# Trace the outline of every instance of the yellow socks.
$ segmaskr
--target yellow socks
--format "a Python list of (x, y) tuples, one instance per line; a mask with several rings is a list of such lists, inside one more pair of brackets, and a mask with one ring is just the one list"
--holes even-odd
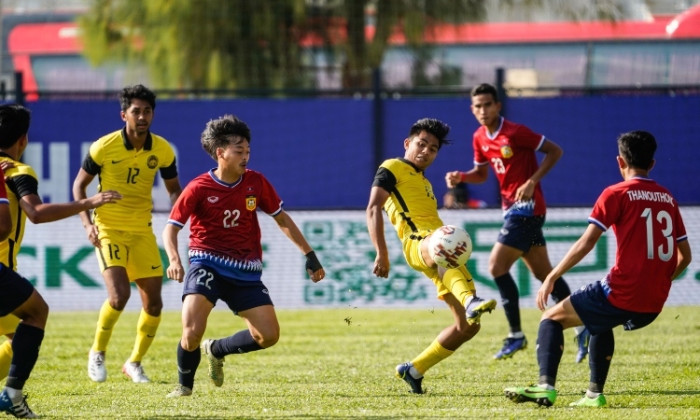
[(471, 275), (464, 265), (456, 268), (447, 269), (443, 276), (442, 281), (445, 286), (460, 302), (462, 306), (466, 306), (467, 302), (475, 293), (475, 286)]
[(154, 317), (148, 314), (142, 309), (140, 315), (137, 326), (137, 334), (134, 348), (131, 355), (128, 360), (131, 362), (140, 362), (148, 350), (153, 341), (161, 319), (161, 316)]
[(112, 334), (113, 328), (120, 316), (122, 312), (112, 308), (106, 300), (102, 306), (99, 314), (94, 341), (92, 347), (92, 351), (106, 351), (107, 346)]
[(436, 338), (424, 351), (411, 361), (415, 369), (422, 374), (423, 374), (430, 368), (441, 361), (450, 356), (455, 352), (444, 348)]

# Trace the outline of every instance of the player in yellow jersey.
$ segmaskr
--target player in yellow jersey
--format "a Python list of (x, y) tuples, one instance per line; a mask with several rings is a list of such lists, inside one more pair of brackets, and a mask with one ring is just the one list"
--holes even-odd
[(472, 277), (465, 266), (449, 269), (437, 266), (428, 253), (428, 239), (433, 231), (444, 225), (437, 212), (438, 204), (431, 185), (423, 173), (434, 161), (442, 145), (449, 142), (446, 138), (450, 128), (440, 120), (425, 118), (414, 123), (404, 141), (405, 154), (403, 158), (388, 159), (382, 163), (376, 173), (372, 187), (366, 213), (369, 233), (377, 253), (372, 272), (379, 277), (388, 277), (390, 269), (389, 257), (385, 239), (382, 209), (386, 212), (402, 243), (403, 253), (408, 265), (431, 279), (436, 286), (438, 298), (446, 303), (453, 315), (454, 323), (444, 329), (424, 351), (411, 361), (396, 366), (397, 375), (408, 383), (413, 393), (423, 393), (422, 384), (423, 375), (431, 367), (452, 354), (464, 343), (476, 335), (480, 328), (480, 317), (482, 313), (492, 311), (496, 305), (495, 300), (484, 300), (477, 297)]
[(138, 322), (135, 344), (129, 359), (123, 364), (122, 372), (135, 383), (151, 382), (142, 369), (141, 361), (154, 339), (161, 318), (163, 269), (159, 251), (151, 225), (152, 193), (155, 176), (159, 173), (173, 203), (182, 191), (177, 174), (175, 152), (167, 140), (149, 131), (155, 108), (155, 94), (143, 85), (125, 87), (120, 94), (121, 116), (126, 126), (100, 138), (92, 144), (73, 185), (73, 193), (76, 199), (86, 197), (86, 189), (95, 176), (99, 176), (98, 190), (117, 189), (124, 197), (117, 205), (99, 209), (91, 215), (87, 211), (80, 214), (88, 239), (96, 248), (97, 259), (104, 279), (108, 296), (100, 311), (94, 341), (89, 353), (88, 376), (95, 382), (106, 381), (105, 354), (113, 329), (130, 297), (131, 292), (130, 281), (137, 285), (142, 302), (142, 308)]
[(0, 242), (0, 299), (1, 304), (0, 333), (10, 338), (0, 346), (0, 378), (8, 377), (6, 387), (0, 397), (0, 411), (5, 411), (17, 417), (28, 418), (36, 417), (27, 405), (21, 390), (38, 357), (39, 346), (43, 340), (44, 329), (48, 313), (48, 305), (29, 282), (16, 273), (17, 261), (27, 218), (35, 224), (49, 222), (75, 215), (80, 212), (120, 200), (120, 195), (115, 191), (104, 191), (92, 197), (65, 203), (43, 203), (38, 193), (38, 180), (34, 170), (20, 159), (28, 143), (28, 132), (31, 118), (29, 110), (20, 105), (1, 105), (0, 110), (0, 166), (4, 171), (3, 192), (6, 192), (11, 224), (9, 235)]

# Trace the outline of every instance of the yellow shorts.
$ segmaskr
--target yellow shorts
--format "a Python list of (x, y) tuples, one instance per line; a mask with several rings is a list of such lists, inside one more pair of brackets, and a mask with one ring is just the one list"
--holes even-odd
[(124, 267), (131, 282), (138, 279), (163, 276), (163, 264), (155, 236), (152, 231), (134, 232), (105, 229), (100, 227), (99, 232), (100, 248), (95, 248), (101, 272), (110, 267)]
[[(427, 277), (432, 280), (436, 287), (437, 295), (438, 299), (444, 300), (443, 295), (450, 293), (450, 290), (445, 287), (439, 275), (437, 267), (432, 268), (427, 265), (422, 256), (420, 249), (421, 244), (424, 239), (415, 239), (407, 238), (402, 242), (404, 256), (409, 266), (414, 269), (422, 273)], [(472, 276), (465, 265), (457, 268), (463, 274), (465, 279), (471, 280)], [(420, 235), (421, 238), (427, 235), (427, 232), (426, 235)]]
[(12, 314), (5, 315), (7, 316), (0, 317), (0, 335), (5, 335), (10, 334), (15, 332), (20, 320), (19, 318)]

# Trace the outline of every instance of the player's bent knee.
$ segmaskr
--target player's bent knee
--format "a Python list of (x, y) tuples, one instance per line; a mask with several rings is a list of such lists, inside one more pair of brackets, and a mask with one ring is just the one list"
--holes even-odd
[(202, 337), (200, 336), (184, 335), (181, 339), (181, 347), (185, 350), (189, 352), (196, 350), (200, 346)]
[(263, 348), (268, 348), (274, 346), (278, 342), (280, 337), (279, 332), (273, 333), (272, 331), (271, 333), (255, 335), (253, 337), (256, 342)]

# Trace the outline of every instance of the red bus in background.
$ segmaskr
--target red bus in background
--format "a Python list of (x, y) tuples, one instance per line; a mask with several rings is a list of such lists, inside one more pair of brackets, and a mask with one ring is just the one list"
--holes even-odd
[[(650, 21), (601, 22), (500, 23), (475, 23), (439, 26), (426, 33), (426, 42), (431, 45), (429, 60), (420, 63), (429, 80), (432, 75), (440, 86), (471, 86), (484, 81), (493, 81), (496, 67), (508, 70), (507, 82), (516, 87), (542, 89), (562, 87), (578, 88), (651, 87), (700, 85), (700, 4), (676, 16), (659, 16)], [(61, 92), (112, 91), (132, 83), (148, 83), (147, 69), (130, 67), (116, 61), (93, 68), (82, 55), (77, 24), (73, 22), (18, 23), (9, 33), (7, 43), (14, 70), (23, 74), (24, 92), (28, 100), (35, 100), (44, 92)], [(402, 33), (398, 31), (392, 36), (382, 64), (383, 86), (390, 89), (418, 87), (414, 69), (418, 66), (415, 54), (406, 44)], [(321, 90), (342, 89), (340, 67), (326, 56), (319, 40), (310, 37), (302, 41), (308, 61), (318, 68), (315, 88)], [(366, 29), (369, 40), (375, 32), (371, 26)]]

